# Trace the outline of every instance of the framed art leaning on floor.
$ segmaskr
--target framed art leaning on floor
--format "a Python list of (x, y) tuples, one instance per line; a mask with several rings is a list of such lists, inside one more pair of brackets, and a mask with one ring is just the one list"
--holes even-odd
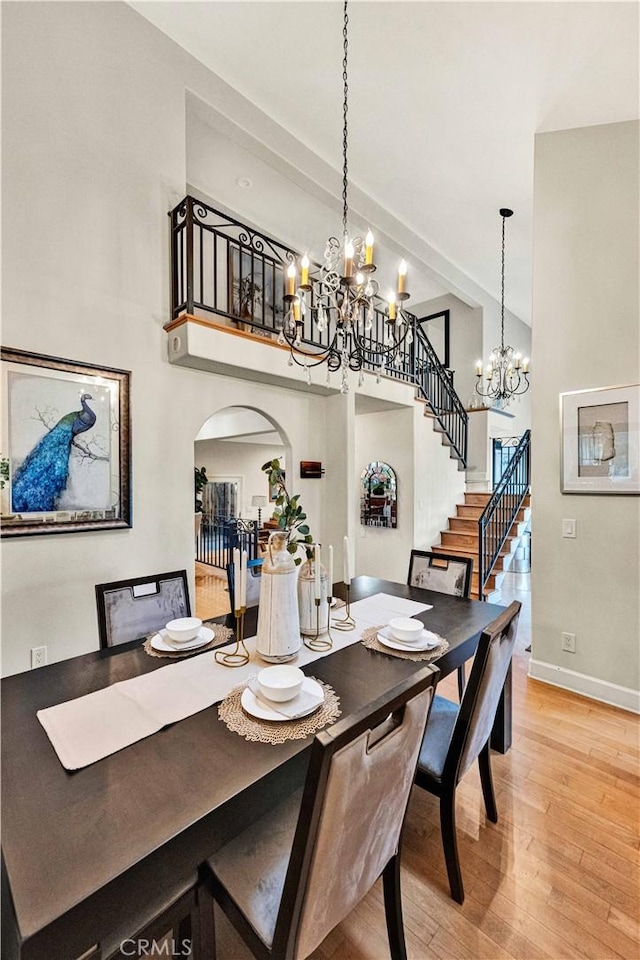
[(4, 469), (1, 505), (1, 535), (5, 537), (131, 527), (129, 372), (1, 347), (1, 374), (2, 414), (0, 447)]
[(640, 383), (560, 394), (561, 438), (561, 492), (585, 494), (640, 494)]

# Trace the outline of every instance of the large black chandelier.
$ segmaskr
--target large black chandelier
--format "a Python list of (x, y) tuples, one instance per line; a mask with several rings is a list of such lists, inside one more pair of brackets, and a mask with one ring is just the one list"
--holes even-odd
[[(343, 115), (342, 240), (332, 236), (327, 240), (322, 264), (311, 272), (311, 264), (306, 253), (298, 264), (291, 263), (287, 272), (285, 300), (286, 313), (278, 342), (288, 345), (290, 351), (289, 364), (295, 363), (306, 369), (307, 382), (311, 383), (311, 368), (327, 363), (327, 380), (332, 372), (341, 371), (341, 393), (346, 394), (349, 388), (349, 370), (359, 372), (359, 384), (363, 383), (363, 367), (372, 371), (379, 377), (385, 366), (393, 364), (401, 345), (412, 342), (414, 318), (402, 309), (402, 305), (409, 297), (406, 287), (407, 266), (404, 260), (399, 265), (396, 288), (390, 289), (384, 301), (379, 295), (379, 284), (373, 277), (376, 267), (374, 260), (374, 237), (369, 229), (365, 238), (350, 238), (348, 227), (348, 1), (344, 1), (343, 13)], [(307, 313), (327, 346), (315, 347), (303, 340), (304, 321)]]
[(504, 334), (505, 290), (505, 220), (513, 215), (513, 210), (502, 207), (499, 212), (502, 219), (501, 272), (501, 345), (493, 349), (490, 355), (483, 384), (483, 364), (481, 359), (476, 362), (476, 391), (480, 396), (490, 399), (498, 408), (506, 408), (513, 396), (524, 394), (529, 388), (529, 359), (523, 357), (510, 346), (505, 346)]

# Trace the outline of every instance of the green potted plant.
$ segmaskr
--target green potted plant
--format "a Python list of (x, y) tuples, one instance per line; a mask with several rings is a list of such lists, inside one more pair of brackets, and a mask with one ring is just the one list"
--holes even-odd
[(311, 549), (305, 545), (313, 543), (313, 539), (306, 521), (307, 517), (299, 503), (299, 494), (290, 497), (285, 484), (284, 473), (281, 467), (280, 460), (276, 458), (264, 464), (261, 469), (268, 475), (269, 485), (276, 490), (275, 508), (272, 519), (277, 521), (279, 529), (287, 534), (288, 540), (287, 551), (295, 557), (295, 564), (300, 565), (303, 558), (295, 556), (301, 546), (305, 546), (307, 559), (311, 560), (313, 555)]
[(203, 500), (203, 491), (208, 481), (206, 473), (206, 467), (194, 467), (194, 483), (195, 505), (194, 526), (195, 524), (196, 552), (197, 548), (198, 539), (202, 522)]
[(203, 491), (208, 481), (205, 466), (199, 468), (195, 466), (194, 471), (195, 513), (201, 513), (203, 509)]

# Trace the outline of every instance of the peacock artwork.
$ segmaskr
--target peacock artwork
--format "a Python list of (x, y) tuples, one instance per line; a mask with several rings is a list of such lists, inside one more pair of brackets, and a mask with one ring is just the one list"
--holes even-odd
[(110, 387), (95, 382), (85, 383), (63, 378), (43, 377), (11, 372), (9, 376), (9, 421), (11, 452), (11, 509), (18, 514), (63, 511), (87, 511), (106, 510), (111, 506)]

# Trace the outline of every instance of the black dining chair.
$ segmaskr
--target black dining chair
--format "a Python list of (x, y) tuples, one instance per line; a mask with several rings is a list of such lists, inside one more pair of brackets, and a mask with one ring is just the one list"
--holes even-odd
[[(454, 556), (427, 551), (412, 549), (407, 580), (408, 585), (469, 599), (472, 577), (473, 562), (469, 557)], [(459, 698), (462, 699), (465, 686), (465, 663), (458, 666), (458, 686)]]
[[(259, 605), (260, 587), (260, 581), (262, 570), (263, 558), (249, 559), (247, 565), (247, 583), (246, 604), (247, 608)], [(232, 615), (235, 611), (235, 596), (234, 565), (231, 563), (226, 566), (227, 579)]]
[(149, 902), (143, 900), (137, 890), (133, 906), (133, 918), (127, 918), (129, 926), (118, 929), (117, 922), (108, 941), (96, 945), (96, 952), (88, 955), (87, 960), (123, 960), (133, 958), (169, 956), (190, 958), (190, 960), (214, 960), (213, 924), (208, 915), (211, 908), (210, 894), (199, 885), (197, 874), (194, 870), (194, 876), (173, 884), (173, 889), (163, 890), (163, 896), (154, 898)]
[(382, 874), (389, 947), (393, 960), (403, 960), (406, 956), (400, 891), (400, 857), (401, 835), (417, 759), (438, 673), (437, 668), (424, 666), (370, 705), (315, 735), (311, 751), (305, 787), (269, 811), (223, 847), (208, 861), (205, 884), (258, 959), (304, 960), (353, 909)]
[(171, 572), (95, 585), (100, 645), (102, 649), (143, 638), (163, 628), (172, 619), (191, 616), (191, 611), (186, 570)]
[(440, 821), (445, 860), (452, 898), (460, 904), (465, 900), (457, 843), (455, 820), (455, 793), (457, 785), (476, 759), (478, 759), (482, 790), (487, 818), (497, 824), (498, 816), (490, 764), (490, 736), (500, 698), (512, 659), (521, 604), (515, 600), (504, 612), (487, 626), (481, 636), (466, 689), (460, 705), (440, 696), (435, 697), (419, 755), (415, 783), (440, 798)]

